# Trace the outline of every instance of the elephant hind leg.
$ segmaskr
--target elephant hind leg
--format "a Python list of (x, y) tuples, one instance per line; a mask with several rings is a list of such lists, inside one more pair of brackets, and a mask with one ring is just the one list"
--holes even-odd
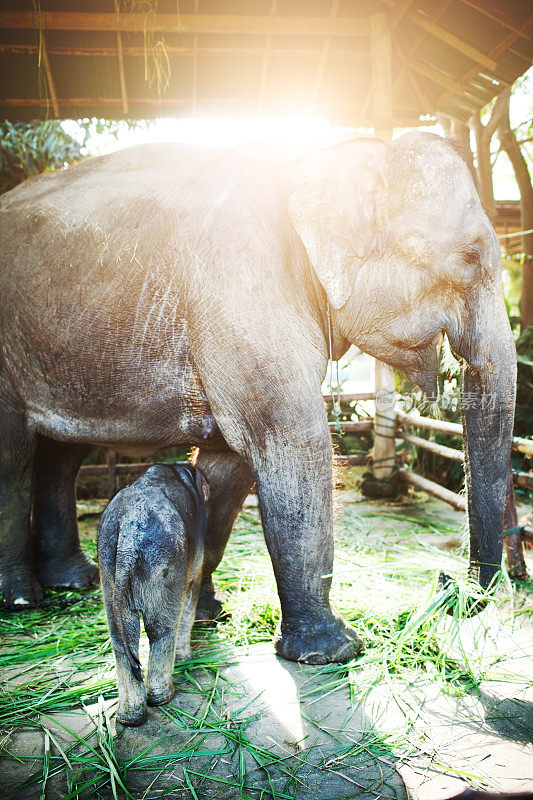
[(222, 601), (216, 594), (212, 578), (212, 574), (222, 559), (234, 522), (253, 484), (253, 478), (249, 468), (241, 457), (233, 451), (212, 452), (199, 450), (195, 463), (205, 474), (209, 482), (210, 492), (208, 515), (208, 525), (205, 546), (202, 582), (196, 612), (196, 619), (202, 621), (214, 619), (222, 613)]
[(30, 523), (32, 475), (32, 466), (35, 443), (35, 437), (28, 429), (24, 412), (18, 408), (0, 380), (0, 585), (6, 604), (14, 608), (37, 605), (42, 598), (42, 591), (34, 573)]
[(34, 491), (33, 520), (36, 574), (43, 586), (79, 588), (98, 583), (98, 568), (81, 549), (78, 533), (75, 492), (76, 476), (82, 461), (91, 450), (91, 446), (56, 442), (43, 436), (39, 436), (34, 461)]
[(153, 605), (146, 604), (143, 613), (144, 626), (149, 640), (149, 656), (147, 678), (147, 701), (149, 705), (154, 706), (162, 705), (170, 701), (174, 694), (173, 673), (177, 637), (185, 599), (182, 594), (185, 590), (183, 586), (176, 586), (171, 582), (167, 585), (163, 585), (157, 593), (157, 602)]

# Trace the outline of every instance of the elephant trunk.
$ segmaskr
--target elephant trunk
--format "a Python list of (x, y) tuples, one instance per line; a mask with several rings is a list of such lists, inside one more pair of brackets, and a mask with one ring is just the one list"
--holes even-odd
[(510, 452), (513, 428), (516, 378), (516, 356), (514, 342), (501, 296), (496, 308), (493, 295), (481, 301), (477, 312), (470, 317), (471, 324), (465, 325), (455, 342), (450, 338), (452, 349), (465, 360), (461, 394), (469, 534), (470, 538), (470, 577), (478, 581), (486, 589), (501, 568), (506, 490), (510, 464)]

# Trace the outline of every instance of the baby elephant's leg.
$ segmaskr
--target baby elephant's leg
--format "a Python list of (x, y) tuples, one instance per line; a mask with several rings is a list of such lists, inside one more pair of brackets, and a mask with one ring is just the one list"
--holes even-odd
[(174, 665), (177, 632), (180, 614), (183, 601), (181, 597), (176, 600), (174, 587), (174, 593), (164, 591), (153, 608), (146, 608), (143, 615), (145, 628), (150, 644), (147, 681), (148, 686), (147, 695), (148, 704), (154, 706), (165, 704), (174, 696), (174, 690), (172, 676)]
[(147, 716), (146, 705), (146, 690), (142, 677), (140, 680), (133, 676), (131, 665), (125, 655), (115, 650), (116, 671), (119, 696), (119, 704), (116, 717), (117, 721), (124, 725), (133, 726), (141, 725), (145, 721)]
[(176, 662), (189, 660), (192, 654), (190, 645), (192, 628), (196, 615), (196, 611), (201, 585), (201, 574), (200, 572), (193, 582), (186, 599), (178, 628), (175, 658)]
[[(135, 670), (126, 655), (125, 648), (117, 629), (113, 616), (109, 613), (108, 620), (111, 640), (115, 657), (119, 702), (116, 719), (123, 725), (134, 726), (142, 724), (146, 719), (146, 689), (139, 669)], [(124, 628), (128, 633), (128, 639), (134, 655), (138, 657), (138, 646), (140, 631), (140, 622), (138, 616), (134, 611), (124, 615)], [(137, 678), (133, 673), (137, 672)], [(106, 594), (104, 585), (104, 596)]]

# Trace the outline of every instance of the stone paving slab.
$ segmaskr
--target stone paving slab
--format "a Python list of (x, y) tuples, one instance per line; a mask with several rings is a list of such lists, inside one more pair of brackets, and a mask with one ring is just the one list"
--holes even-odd
[[(388, 800), (404, 800), (407, 796), (402, 780), (395, 768), (395, 759), (385, 751), (378, 757), (362, 748), (360, 752), (349, 753), (371, 730), (371, 723), (361, 709), (351, 708), (348, 687), (321, 695), (316, 669), (277, 659), (270, 645), (257, 645), (249, 648), (249, 653), (223, 669), (221, 675), (227, 686), (222, 707), (216, 710), (222, 717), (239, 719), (239, 709), (246, 708), (246, 718), (254, 718), (245, 728), (246, 739), (259, 751), (268, 750), (273, 755), (270, 759), (263, 757), (263, 766), (246, 750), (218, 758), (193, 757), (184, 765), (198, 798), (229, 800), (240, 798), (297, 798), (301, 800), (375, 800), (376, 796)], [(162, 738), (173, 729), (161, 710), (151, 710), (148, 725), (126, 731), (117, 742), (117, 750), (131, 753), (145, 749), (151, 741)], [(152, 793), (176, 783), (182, 783), (168, 797), (188, 797), (181, 764), (171, 775), (166, 774), (159, 784), (153, 786)], [(193, 695), (178, 693), (170, 705), (184, 708), (197, 717), (202, 715), (206, 705)], [(202, 749), (215, 751), (224, 748), (223, 736), (211, 735), (204, 738)], [(182, 744), (195, 733), (190, 729), (180, 734)], [(134, 778), (137, 790), (143, 789), (141, 782)], [(311, 683), (314, 693), (308, 694)]]

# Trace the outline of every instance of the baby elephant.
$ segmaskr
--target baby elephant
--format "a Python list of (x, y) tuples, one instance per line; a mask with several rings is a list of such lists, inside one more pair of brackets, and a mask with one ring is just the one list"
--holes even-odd
[[(207, 520), (206, 506), (209, 495), (208, 483), (200, 470), (188, 463), (176, 465), (154, 465), (132, 484), (119, 492), (103, 512), (98, 531), (98, 550), (105, 607), (116, 664), (119, 699), (117, 720), (126, 725), (140, 725), (146, 718), (146, 703), (159, 706), (169, 701), (173, 695), (172, 675), (175, 656), (182, 661), (190, 657), (190, 636), (200, 587)], [(146, 692), (140, 667), (139, 654), (140, 621), (139, 611), (142, 615), (150, 646)]]

